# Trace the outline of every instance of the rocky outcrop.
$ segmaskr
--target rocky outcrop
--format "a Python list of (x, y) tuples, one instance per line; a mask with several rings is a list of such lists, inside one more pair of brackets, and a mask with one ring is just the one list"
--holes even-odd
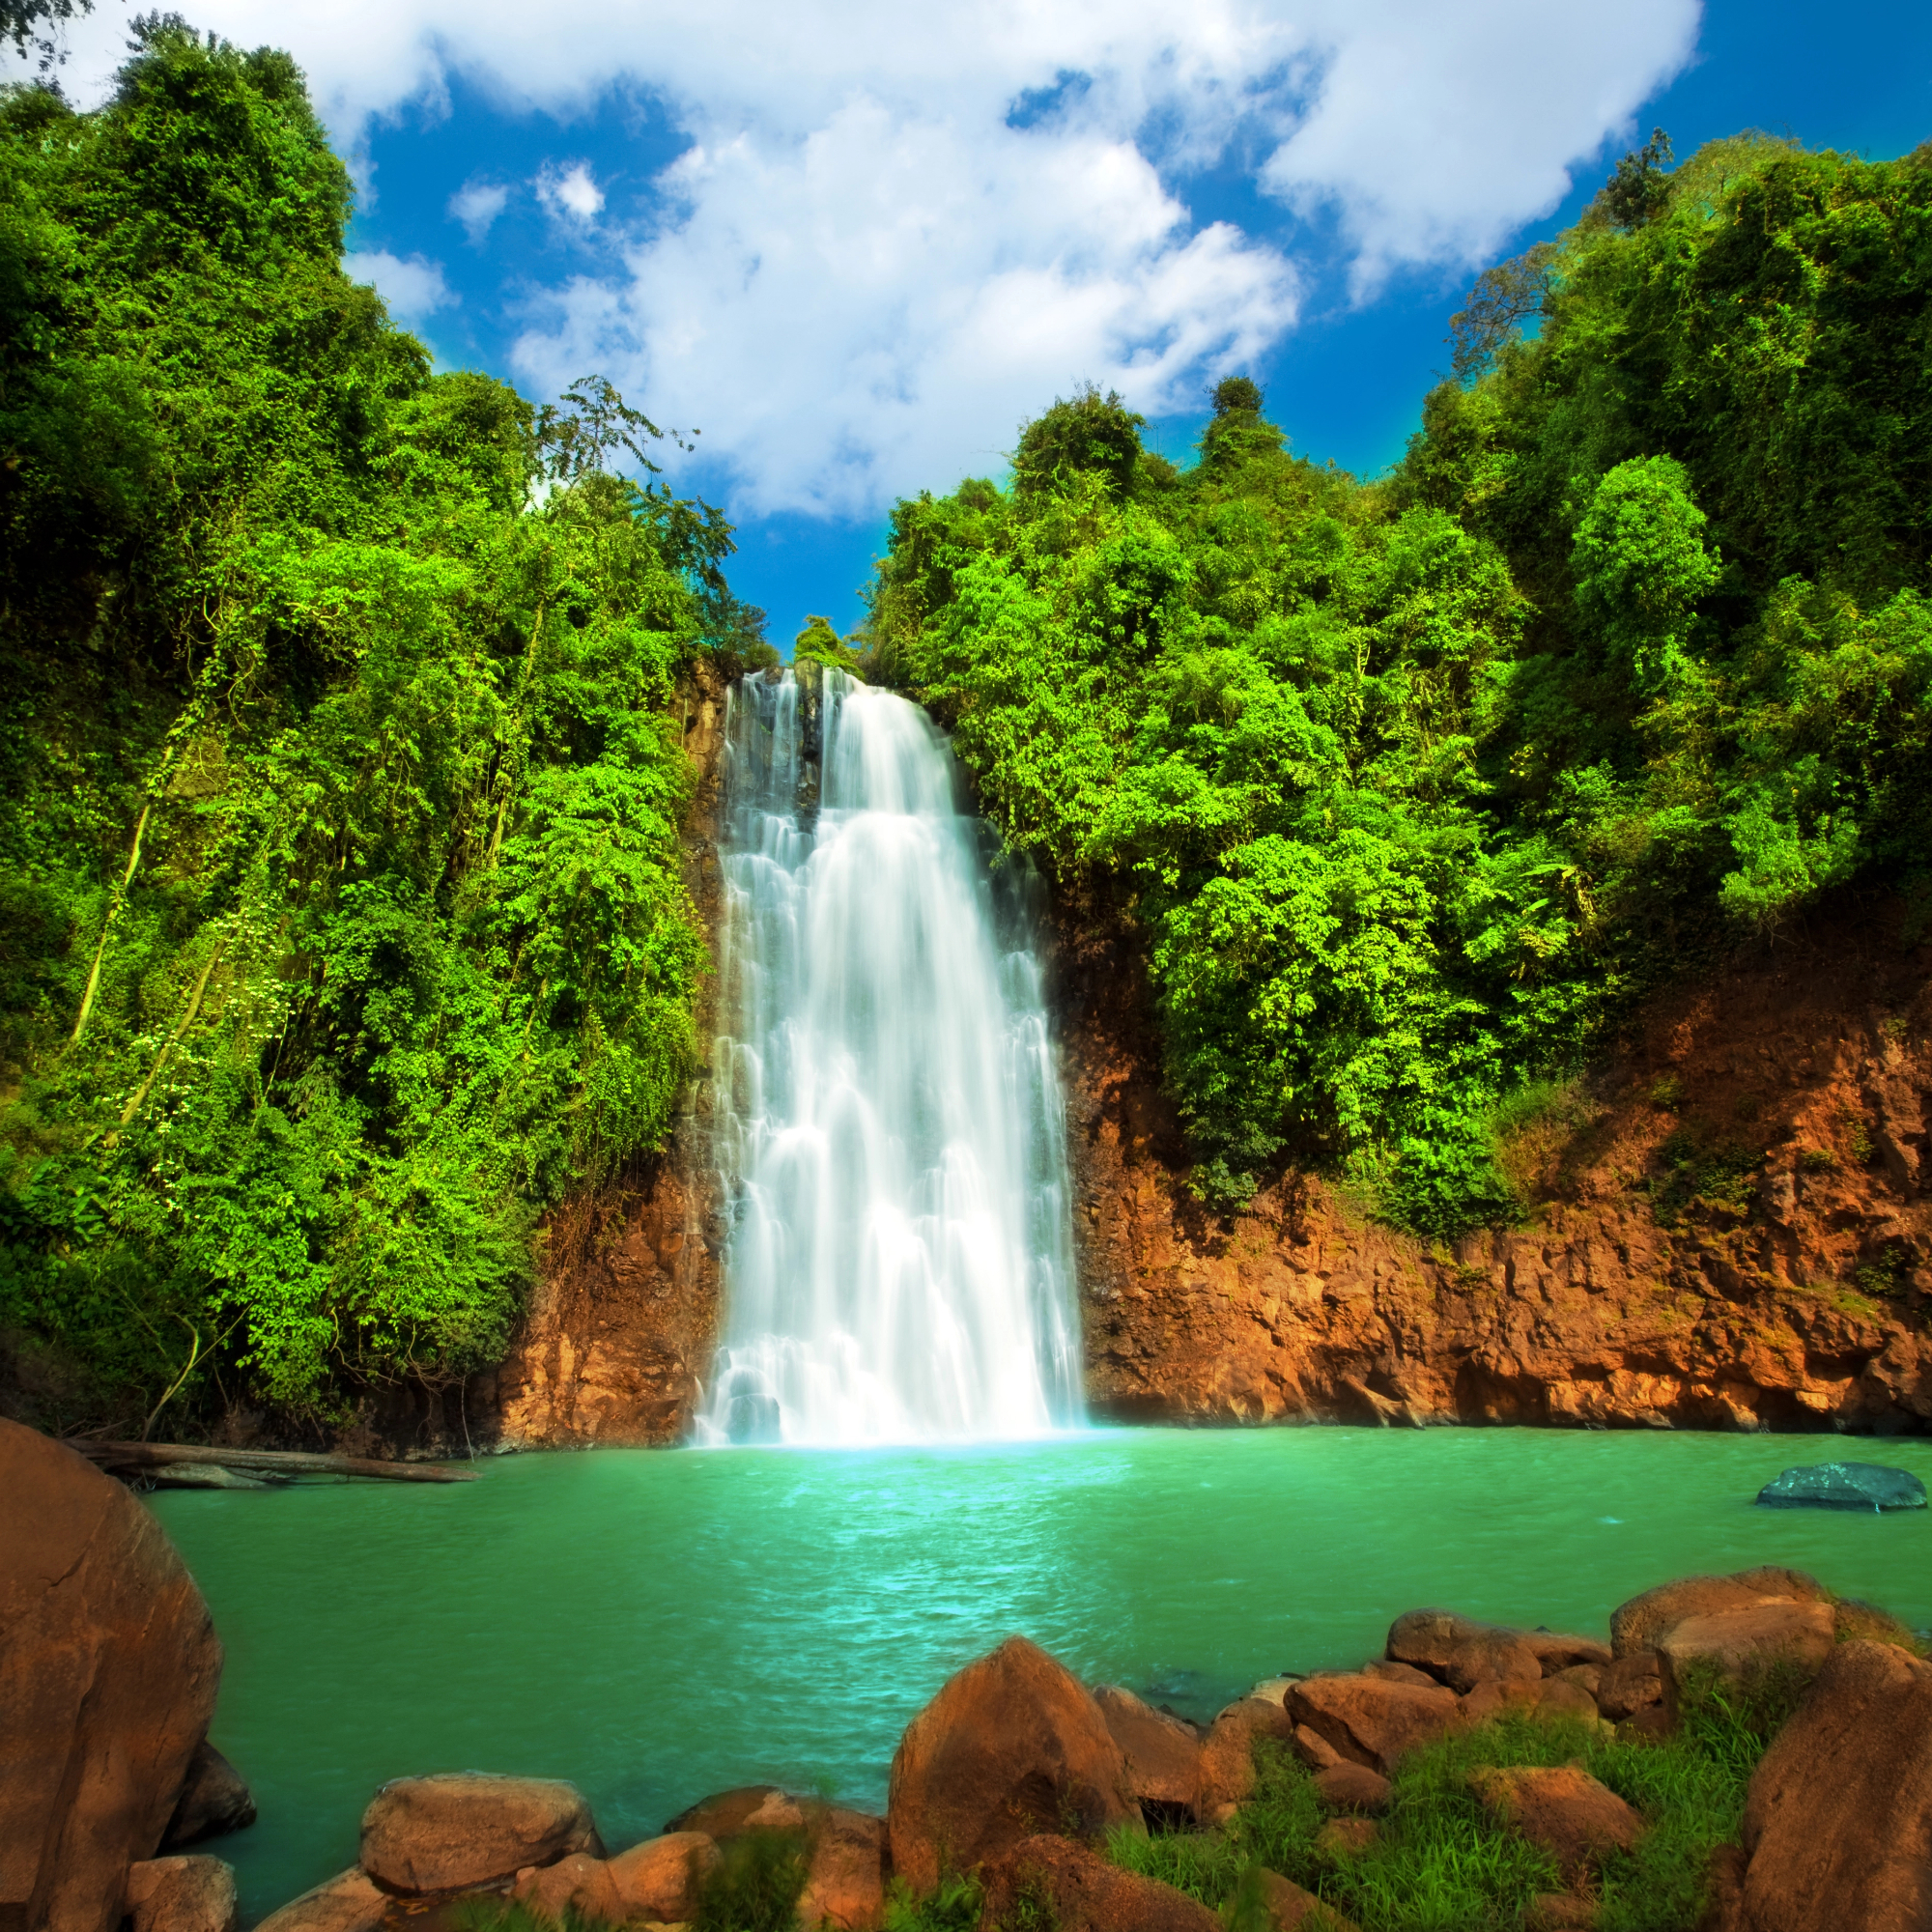
[(1927, 1103), (1932, 1103), (1932, 952), (1846, 932), (1736, 962), (1714, 980), (1656, 1002), (1621, 1056), (1525, 1136), (1512, 1156), (1538, 1201), (1529, 1225), (1433, 1248), (1377, 1226), (1325, 1181), (1290, 1172), (1233, 1216), (1209, 1213), (1185, 1189), (1185, 1149), (1159, 1082), (1159, 1049), (1143, 964), (1129, 938), (1090, 906), (1062, 905), (1057, 957), (1090, 1394), (1095, 1411), (1121, 1421), (1240, 1424), (1332, 1421), (1400, 1427), (1450, 1422), (1921, 1433), (1932, 1425), (1932, 1202), (1926, 1195)]
[(222, 1657), (202, 1595), (156, 1520), (123, 1486), (36, 1431), (0, 1419), (0, 1492), (6, 1514), (6, 1556), (0, 1572), (0, 1921), (19, 1932), (112, 1932), (128, 1909), (128, 1871), (156, 1853), (214, 1708)]

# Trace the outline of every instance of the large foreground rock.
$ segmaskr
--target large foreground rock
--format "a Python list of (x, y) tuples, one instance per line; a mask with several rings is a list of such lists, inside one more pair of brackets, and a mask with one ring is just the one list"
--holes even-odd
[(1736, 1682), (1752, 1682), (1777, 1665), (1798, 1670), (1807, 1677), (1814, 1674), (1832, 1653), (1835, 1641), (1833, 1606), (1830, 1604), (1771, 1601), (1746, 1607), (1685, 1619), (1672, 1627), (1660, 1640), (1657, 1649), (1666, 1706), (1677, 1712), (1702, 1673)]
[(1037, 1916), (1017, 1922), (1052, 1924), (1057, 1932), (1224, 1932), (1219, 1916), (1178, 1890), (1152, 1879), (1119, 1869), (1086, 1847), (1057, 1836), (1034, 1835), (1011, 1845), (988, 1873), (981, 1925), (1009, 1925), (1030, 1905)]
[(128, 1875), (127, 1903), (133, 1932), (237, 1932), (238, 1899), (234, 1870), (226, 1862), (211, 1856), (179, 1855), (134, 1863)]
[(1761, 1490), (1755, 1500), (1759, 1506), (1781, 1508), (1804, 1507), (1871, 1512), (1927, 1508), (1927, 1494), (1922, 1481), (1910, 1471), (1863, 1463), (1832, 1463), (1788, 1468)]
[(1818, 1581), (1805, 1574), (1776, 1566), (1763, 1566), (1724, 1577), (1697, 1576), (1660, 1585), (1620, 1605), (1611, 1615), (1610, 1626), (1613, 1655), (1617, 1660), (1655, 1647), (1672, 1627), (1687, 1619), (1751, 1607), (1769, 1602), (1821, 1602), (1828, 1596)]
[(383, 1786), (365, 1811), (361, 1824), (360, 1867), (391, 1891), (423, 1893), (481, 1884), (584, 1851), (600, 1859), (603, 1851), (586, 1803), (575, 1787), (567, 1782), (463, 1772), (399, 1779)]
[(1622, 1799), (1576, 1764), (1558, 1767), (1481, 1768), (1469, 1774), (1469, 1784), (1489, 1811), (1553, 1855), (1567, 1881), (1576, 1882), (1608, 1850), (1633, 1850), (1646, 1829), (1640, 1815)]
[(1193, 1806), (1202, 1754), (1202, 1736), (1192, 1725), (1150, 1706), (1130, 1691), (1116, 1686), (1099, 1686), (1094, 1691), (1094, 1700), (1125, 1764), (1131, 1792), (1138, 1801), (1179, 1807)]
[(894, 1870), (919, 1891), (931, 1890), (945, 1867), (968, 1871), (999, 1858), (1024, 1836), (1065, 1828), (1089, 1836), (1141, 1819), (1122, 1757), (1093, 1697), (1070, 1673), (1036, 1645), (1016, 1635), (954, 1675), (907, 1727), (892, 1764), (887, 1829)]
[(1289, 1690), (1286, 1709), (1296, 1724), (1306, 1726), (1343, 1757), (1388, 1776), (1402, 1756), (1409, 1750), (1439, 1736), (1463, 1720), (1457, 1694), (1445, 1687), (1429, 1688), (1356, 1675), (1311, 1676)]
[(1857, 1639), (1840, 1646), (1825, 1664), (1799, 1709), (1774, 1740), (1751, 1778), (1743, 1833), (1748, 1861), (1745, 1881), (1746, 1922), (1753, 1932), (1816, 1932), (1828, 1927), (1860, 1932), (1921, 1932), (1932, 1923), (1932, 1667), (1891, 1645)]
[(842, 1807), (823, 1806), (810, 1819), (810, 1860), (807, 1882), (796, 1908), (799, 1923), (810, 1932), (867, 1932), (879, 1922), (884, 1903), (886, 1827), (884, 1819)]
[(25, 1932), (112, 1932), (124, 1916), (128, 1868), (156, 1853), (214, 1707), (222, 1656), (202, 1596), (156, 1520), (124, 1486), (38, 1432), (0, 1419), (0, 1494), (5, 1539), (0, 1554), (0, 1924)]

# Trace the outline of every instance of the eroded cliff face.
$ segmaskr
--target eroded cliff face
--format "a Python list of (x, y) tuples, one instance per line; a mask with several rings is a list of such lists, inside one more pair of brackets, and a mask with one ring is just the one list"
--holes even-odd
[[(469, 1384), (469, 1425), (479, 1440), (506, 1449), (667, 1444), (684, 1436), (715, 1350), (722, 1290), (722, 1207), (710, 1144), (711, 1099), (708, 1062), (712, 1016), (707, 1003), (697, 1013), (705, 1063), (689, 1087), (668, 1148), (623, 1178), (567, 1204), (547, 1225), (542, 1272), (520, 1336), (501, 1365)], [(697, 790), (687, 825), (687, 881), (709, 934), (718, 931), (724, 687), (706, 667), (683, 694), (684, 741), (697, 771)]]
[(1880, 933), (1839, 930), (1767, 952), (1657, 1004), (1623, 1055), (1512, 1150), (1540, 1201), (1529, 1225), (1435, 1250), (1369, 1224), (1323, 1181), (1291, 1174), (1233, 1218), (1207, 1213), (1184, 1190), (1179, 1134), (1160, 1093), (1147, 980), (1126, 940), (1067, 920), (1059, 948), (1090, 1396), (1096, 1414), (1146, 1422), (1495, 1423), (1896, 1432), (1932, 1429), (1932, 1203), (1928, 1202), (1927, 1107), (1932, 1097), (1932, 947), (1906, 952)]

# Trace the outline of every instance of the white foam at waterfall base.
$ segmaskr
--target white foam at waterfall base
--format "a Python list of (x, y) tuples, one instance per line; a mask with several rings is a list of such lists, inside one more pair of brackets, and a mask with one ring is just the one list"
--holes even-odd
[(1030, 1436), (1079, 1423), (1082, 1407), (1063, 1110), (1020, 868), (988, 867), (982, 826), (961, 808), (959, 772), (943, 736), (918, 706), (826, 668), (816, 708), (792, 672), (749, 676), (731, 691), (727, 717), (720, 1018), (714, 1064), (718, 1145), (729, 1219), (724, 1340), (696, 1429), (699, 1441), (850, 1444)]

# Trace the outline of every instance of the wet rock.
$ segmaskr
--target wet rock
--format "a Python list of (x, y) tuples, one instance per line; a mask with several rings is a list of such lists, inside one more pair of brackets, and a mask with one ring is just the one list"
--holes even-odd
[(1696, 1685), (1699, 1673), (1715, 1673), (1729, 1681), (1751, 1681), (1775, 1664), (1793, 1666), (1809, 1675), (1821, 1667), (1835, 1644), (1833, 1608), (1829, 1603), (1770, 1602), (1746, 1607), (1682, 1620), (1662, 1636), (1657, 1646), (1665, 1703), (1672, 1711), (1682, 1710), (1684, 1695)]
[(1616, 1659), (1655, 1647), (1665, 1632), (1684, 1619), (1754, 1606), (1765, 1602), (1818, 1602), (1827, 1597), (1822, 1585), (1805, 1574), (1775, 1566), (1764, 1566), (1725, 1577), (1696, 1576), (1661, 1585), (1626, 1603), (1613, 1612), (1610, 1622), (1613, 1654)]
[(1255, 1880), (1270, 1932), (1357, 1932), (1357, 1928), (1314, 1894), (1265, 1867), (1256, 1867)]
[(808, 1879), (796, 1910), (804, 1932), (857, 1932), (878, 1925), (884, 1903), (886, 1826), (883, 1818), (829, 1805), (813, 1822)]
[(1059, 1837), (1035, 1834), (1008, 1847), (987, 1876), (981, 1926), (1007, 1924), (1028, 1908), (1060, 1932), (1223, 1932), (1219, 1916), (1178, 1890), (1152, 1879), (1117, 1868), (1086, 1847)]
[(575, 1786), (567, 1782), (462, 1772), (398, 1779), (383, 1786), (366, 1809), (361, 1823), (360, 1864), (371, 1876), (392, 1891), (423, 1893), (478, 1885), (583, 1851), (600, 1858), (603, 1851), (587, 1804)]
[(1777, 1508), (1813, 1508), (1876, 1512), (1927, 1508), (1926, 1489), (1918, 1477), (1908, 1470), (1862, 1463), (1832, 1463), (1788, 1468), (1760, 1491), (1755, 1501), (1760, 1506)]
[(1312, 1847), (1318, 1856), (1339, 1861), (1359, 1858), (1377, 1842), (1380, 1833), (1375, 1821), (1363, 1817), (1344, 1816), (1329, 1819), (1318, 1832)]
[(257, 1810), (249, 1789), (232, 1764), (211, 1744), (204, 1739), (191, 1759), (181, 1795), (163, 1837), (163, 1849), (170, 1850), (244, 1829), (256, 1822)]
[(1062, 1829), (1096, 1836), (1118, 1825), (1142, 1822), (1123, 1760), (1093, 1697), (1065, 1668), (1025, 1638), (1013, 1637), (954, 1675), (907, 1727), (892, 1764), (887, 1828), (893, 1866), (917, 1891), (930, 1890), (938, 1882), (943, 1859), (963, 1871), (995, 1861), (1023, 1837)]
[(255, 1927), (253, 1932), (374, 1932), (394, 1901), (357, 1865), (305, 1892), (268, 1917)]
[(1642, 1649), (1616, 1660), (1600, 1673), (1594, 1695), (1603, 1716), (1613, 1720), (1626, 1719), (1646, 1707), (1662, 1704), (1663, 1694), (1658, 1656), (1654, 1650)]
[(235, 1932), (239, 1921), (235, 1873), (225, 1861), (210, 1856), (178, 1855), (134, 1863), (128, 1872), (127, 1907), (134, 1932)]
[(1194, 1816), (1204, 1823), (1217, 1822), (1253, 1795), (1255, 1789), (1254, 1744), (1258, 1738), (1275, 1738), (1286, 1744), (1292, 1740), (1294, 1724), (1286, 1708), (1263, 1699), (1244, 1698), (1227, 1707), (1216, 1718), (1200, 1748), (1198, 1782), (1193, 1798)]
[(548, 1866), (523, 1868), (512, 1889), (512, 1897), (550, 1919), (560, 1922), (567, 1908), (575, 1911), (582, 1918), (610, 1925), (622, 1923), (629, 1916), (628, 1901), (605, 1860), (576, 1852)]
[(0, 1565), (0, 1920), (50, 1932), (112, 1932), (123, 1918), (128, 1868), (155, 1855), (214, 1707), (222, 1658), (205, 1602), (156, 1521), (124, 1486), (36, 1431), (0, 1419), (0, 1496), (5, 1498), (6, 1558)]
[(627, 1920), (681, 1922), (695, 1918), (703, 1883), (722, 1859), (714, 1839), (701, 1832), (687, 1830), (672, 1832), (638, 1845), (607, 1861), (610, 1874), (626, 1908), (622, 1917)]
[(1365, 1766), (1344, 1761), (1317, 1772), (1312, 1781), (1321, 1804), (1327, 1810), (1365, 1813), (1378, 1813), (1385, 1809), (1392, 1794), (1392, 1786), (1387, 1778)]
[(1507, 1627), (1483, 1623), (1441, 1609), (1419, 1609), (1399, 1617), (1388, 1632), (1386, 1658), (1419, 1668), (1458, 1692), (1466, 1692), (1480, 1682), (1540, 1679), (1544, 1673), (1541, 1656), (1522, 1632)]
[(1408, 1750), (1438, 1736), (1461, 1721), (1461, 1708), (1455, 1693), (1444, 1687), (1428, 1688), (1356, 1676), (1314, 1677), (1294, 1687), (1288, 1699), (1289, 1714), (1327, 1742), (1342, 1756), (1389, 1776), (1399, 1759)]
[(1859, 1928), (1859, 1932), (1919, 1932), (1932, 1923), (1932, 1666), (1892, 1646), (1861, 1638), (1839, 1646), (1825, 1664), (1798, 1710), (1775, 1738), (1750, 1781), (1743, 1835), (1748, 1861), (1744, 1882), (1745, 1922), (1755, 1932), (1814, 1932), (1822, 1926)]
[(1115, 1686), (1097, 1686), (1093, 1695), (1126, 1766), (1129, 1790), (1139, 1802), (1191, 1807), (1195, 1798), (1202, 1753), (1202, 1738), (1192, 1725), (1151, 1707), (1129, 1691)]
[(1576, 1881), (1607, 1850), (1633, 1850), (1646, 1829), (1640, 1815), (1622, 1799), (1575, 1764), (1561, 1767), (1481, 1768), (1469, 1774), (1469, 1784), (1487, 1810), (1554, 1856), (1567, 1880)]

